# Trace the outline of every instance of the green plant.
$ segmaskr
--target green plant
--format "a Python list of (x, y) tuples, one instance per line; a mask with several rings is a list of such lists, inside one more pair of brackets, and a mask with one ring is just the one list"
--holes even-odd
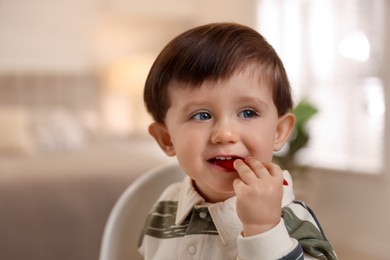
[(305, 100), (302, 100), (294, 107), (293, 112), (296, 118), (296, 122), (294, 127), (293, 132), (286, 146), (286, 150), (282, 154), (278, 154), (274, 156), (274, 160), (284, 169), (292, 170), (297, 168), (296, 160), (296, 156), (297, 152), (307, 144), (310, 138), (309, 134), (306, 128), (308, 122), (318, 111), (316, 107), (310, 103)]

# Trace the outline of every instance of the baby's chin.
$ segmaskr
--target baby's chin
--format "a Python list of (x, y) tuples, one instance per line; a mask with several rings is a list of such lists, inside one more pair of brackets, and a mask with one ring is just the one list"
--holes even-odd
[(193, 181), (193, 185), (196, 191), (204, 198), (206, 202), (211, 203), (216, 203), (225, 201), (235, 196), (236, 195), (233, 186), (232, 182), (230, 187), (225, 187), (220, 189), (210, 190), (208, 188), (207, 192), (204, 188), (201, 188), (205, 185), (202, 183), (198, 183), (194, 180), (191, 181)]

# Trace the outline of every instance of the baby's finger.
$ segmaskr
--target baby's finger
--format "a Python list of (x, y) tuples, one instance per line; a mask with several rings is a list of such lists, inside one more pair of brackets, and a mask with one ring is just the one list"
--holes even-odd
[(267, 168), (259, 161), (258, 160), (251, 157), (250, 157), (246, 159), (245, 158), (245, 163), (251, 168), (257, 177), (262, 179), (266, 178), (270, 176), (270, 174)]
[(268, 171), (271, 176), (281, 176), (283, 171), (282, 170), (279, 165), (276, 164), (271, 162), (265, 162), (261, 164), (268, 170)]
[(249, 184), (257, 179), (257, 177), (256, 175), (250, 167), (240, 159), (238, 159), (234, 161), (234, 167), (238, 173), (240, 178), (244, 183)]
[(275, 177), (281, 180), (283, 180), (283, 185), (288, 185), (288, 183), (283, 177), (283, 171), (280, 167), (279, 165), (269, 162), (267, 163), (263, 163), (264, 167), (266, 167), (268, 170), (271, 176)]

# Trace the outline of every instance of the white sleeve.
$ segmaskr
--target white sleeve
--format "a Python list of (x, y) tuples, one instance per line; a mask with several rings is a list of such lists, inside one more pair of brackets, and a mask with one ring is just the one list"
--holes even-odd
[(237, 240), (238, 251), (239, 255), (239, 259), (249, 260), (254, 259), (278, 259), (283, 257), (293, 250), (298, 246), (298, 241), (290, 237), (284, 224), (284, 220), (282, 218), (279, 223), (273, 228), (261, 234), (256, 235), (247, 237), (243, 237), (241, 233)]

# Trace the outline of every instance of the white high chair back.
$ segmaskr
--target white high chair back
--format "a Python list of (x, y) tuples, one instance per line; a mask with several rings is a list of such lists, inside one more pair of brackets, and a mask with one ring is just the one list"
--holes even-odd
[(100, 250), (100, 260), (121, 260), (130, 259), (134, 260), (143, 258), (139, 255), (137, 247), (139, 236), (148, 213), (154, 203), (165, 188), (172, 183), (183, 180), (184, 174), (177, 164), (167, 164), (150, 170), (135, 180), (124, 192), (115, 204), (107, 220), (103, 234)]

